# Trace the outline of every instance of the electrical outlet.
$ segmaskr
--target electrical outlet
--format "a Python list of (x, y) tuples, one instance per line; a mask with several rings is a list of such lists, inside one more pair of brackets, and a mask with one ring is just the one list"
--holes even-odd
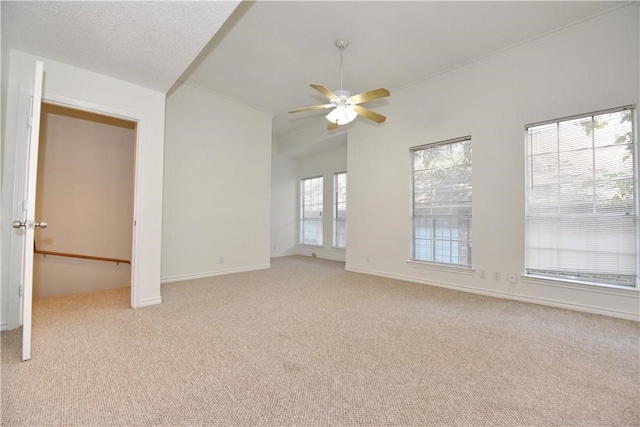
[(509, 273), (509, 282), (510, 284), (514, 284), (517, 283), (517, 273)]
[(369, 255), (366, 255), (365, 258), (366, 262), (370, 262), (370, 258)]
[(487, 274), (486, 270), (482, 269), (481, 271), (480, 269), (480, 277), (481, 279), (485, 279), (487, 278)]
[(492, 277), (494, 281), (500, 281), (501, 277), (501, 273), (499, 271), (495, 271), (492, 273)]
[(224, 258), (225, 257), (221, 256), (219, 258), (219, 263), (222, 264), (224, 263)]

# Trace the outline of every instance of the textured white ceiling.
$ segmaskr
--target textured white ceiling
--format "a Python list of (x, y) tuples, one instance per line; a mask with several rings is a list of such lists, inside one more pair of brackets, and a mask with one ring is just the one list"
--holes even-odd
[(8, 46), (165, 92), (179, 79), (259, 108), (274, 115), (273, 133), (280, 135), (311, 125), (324, 127), (325, 110), (289, 115), (288, 109), (324, 103), (325, 99), (307, 85), (318, 82), (333, 90), (340, 89), (339, 52), (334, 45), (336, 38), (346, 38), (351, 43), (344, 53), (344, 88), (354, 93), (381, 87), (391, 90), (391, 98), (370, 102), (369, 107), (392, 101), (394, 93), (415, 83), (521, 43), (525, 42), (629, 3), (625, 1), (260, 1), (195, 1), (17, 2), (2, 0), (2, 44)]
[(167, 92), (237, 6), (239, 1), (232, 1), (74, 1), (2, 1), (2, 31), (3, 45), (103, 74), (163, 92)]

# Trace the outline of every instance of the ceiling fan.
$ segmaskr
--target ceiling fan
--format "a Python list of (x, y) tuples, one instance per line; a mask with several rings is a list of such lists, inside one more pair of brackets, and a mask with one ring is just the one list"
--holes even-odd
[(333, 92), (320, 84), (311, 84), (310, 86), (325, 96), (329, 99), (329, 103), (290, 110), (289, 113), (294, 113), (321, 109), (334, 108), (326, 117), (329, 122), (328, 127), (329, 130), (337, 129), (338, 125), (343, 125), (352, 121), (359, 115), (378, 123), (384, 122), (386, 117), (364, 107), (358, 104), (367, 102), (375, 99), (389, 96), (390, 92), (384, 88), (380, 88), (353, 95), (348, 91), (342, 89), (342, 75), (343, 51), (349, 44), (347, 40), (339, 39), (335, 41), (335, 45), (340, 51), (340, 89)]

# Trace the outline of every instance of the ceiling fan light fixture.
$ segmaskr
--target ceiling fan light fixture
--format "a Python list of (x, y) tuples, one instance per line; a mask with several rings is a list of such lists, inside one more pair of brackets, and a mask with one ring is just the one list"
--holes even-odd
[(326, 115), (326, 119), (330, 122), (339, 125), (343, 125), (348, 123), (354, 120), (358, 115), (351, 105), (339, 105), (330, 112), (330, 113)]
[(358, 104), (367, 102), (375, 99), (390, 96), (388, 89), (380, 88), (352, 95), (349, 91), (342, 89), (343, 71), (343, 51), (349, 45), (348, 41), (339, 38), (335, 43), (340, 52), (340, 89), (334, 92), (319, 84), (315, 83), (309, 85), (314, 89), (329, 99), (329, 103), (294, 109), (289, 111), (289, 113), (294, 113), (332, 108), (331, 112), (324, 117), (330, 122), (327, 127), (328, 131), (336, 129), (338, 125), (344, 125), (351, 122), (360, 115), (377, 123), (383, 123), (387, 118)]

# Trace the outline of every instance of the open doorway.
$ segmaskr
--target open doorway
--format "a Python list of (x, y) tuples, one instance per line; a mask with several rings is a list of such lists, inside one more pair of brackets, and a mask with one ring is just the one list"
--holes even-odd
[(42, 107), (36, 207), (36, 216), (47, 222), (49, 227), (37, 231), (35, 235), (34, 278), (34, 298), (71, 294), (130, 286), (134, 213), (135, 183), (136, 122), (106, 116), (43, 102)]

